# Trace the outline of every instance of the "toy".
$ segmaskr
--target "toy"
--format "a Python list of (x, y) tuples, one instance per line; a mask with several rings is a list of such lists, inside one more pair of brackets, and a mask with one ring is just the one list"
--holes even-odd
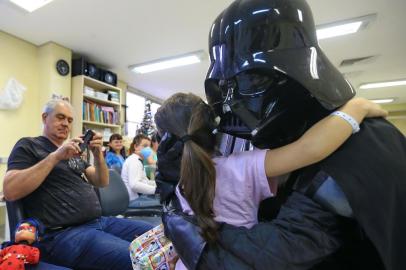
[(31, 246), (34, 242), (38, 241), (38, 233), (40, 226), (38, 222), (34, 219), (27, 219), (22, 221), (16, 226), (15, 237), (15, 242), (11, 243), (0, 251), (0, 270), (25, 269), (25, 264), (36, 264), (39, 262), (40, 252), (38, 248)]
[(165, 237), (164, 233), (164, 229), (162, 223), (156, 227), (146, 232), (131, 242), (130, 247), (130, 256), (132, 261), (133, 269), (138, 270), (174, 270), (175, 266), (178, 256), (173, 246), (171, 241)]

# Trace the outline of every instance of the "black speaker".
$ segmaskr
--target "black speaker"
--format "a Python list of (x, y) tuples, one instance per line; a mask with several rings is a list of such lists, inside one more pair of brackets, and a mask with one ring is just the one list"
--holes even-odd
[(117, 75), (114, 73), (113, 72), (101, 69), (100, 70), (100, 80), (114, 86), (118, 85), (117, 84)]
[(87, 63), (87, 73), (86, 75), (95, 79), (100, 80), (101, 76), (100, 78), (100, 70), (96, 65), (91, 63)]
[(101, 79), (100, 75), (100, 69), (94, 64), (87, 62), (82, 56), (81, 58), (75, 59), (72, 60), (72, 76), (81, 75), (85, 75), (95, 79), (100, 80)]
[(80, 58), (76, 59), (72, 59), (72, 76), (83, 75), (86, 73), (87, 73), (87, 64), (84, 58)]

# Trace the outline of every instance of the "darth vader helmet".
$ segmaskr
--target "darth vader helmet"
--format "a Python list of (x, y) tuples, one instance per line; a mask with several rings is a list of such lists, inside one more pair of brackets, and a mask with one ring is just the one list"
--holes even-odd
[(210, 65), (205, 82), (205, 89), (207, 100), (221, 118), (220, 131), (252, 140), (253, 144), (258, 147), (279, 147), (295, 140), (313, 123), (309, 120), (318, 112), (328, 112), (342, 105), (356, 94), (350, 84), (331, 63), (321, 50), (318, 44), (315, 27), (311, 11), (305, 0), (236, 0), (217, 17), (212, 26), (209, 35)]

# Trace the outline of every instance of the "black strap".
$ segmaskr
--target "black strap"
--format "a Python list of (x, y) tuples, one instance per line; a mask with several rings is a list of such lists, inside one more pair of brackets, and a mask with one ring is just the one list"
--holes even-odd
[(313, 198), (314, 195), (323, 183), (328, 179), (329, 175), (323, 171), (319, 171), (310, 183), (310, 184), (305, 192), (305, 195), (311, 198)]
[(141, 163), (144, 167), (144, 165), (143, 160), (139, 157), (138, 159)]

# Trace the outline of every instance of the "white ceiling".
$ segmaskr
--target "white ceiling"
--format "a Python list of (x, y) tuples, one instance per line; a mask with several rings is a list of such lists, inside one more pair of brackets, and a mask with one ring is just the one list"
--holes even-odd
[[(37, 45), (52, 41), (71, 49), (76, 54), (83, 54), (91, 60), (117, 73), (120, 79), (127, 82), (131, 86), (157, 97), (163, 99), (178, 91), (189, 91), (204, 96), (203, 83), (209, 63), (208, 59), (199, 64), (145, 74), (134, 74), (127, 69), (130, 65), (204, 49), (207, 53), (208, 34), (211, 24), (217, 15), (233, 1), (229, 0), (90, 0), (57, 0), (30, 14), (13, 6), (8, 0), (0, 0), (0, 30), (14, 35)], [(406, 78), (406, 15), (406, 0), (308, 0), (313, 12), (316, 24), (323, 24), (365, 15), (377, 12), (377, 18), (365, 29), (355, 34), (320, 41), (320, 45), (333, 63), (337, 66), (345, 59), (374, 55), (378, 56), (375, 60), (339, 69), (344, 73), (349, 73), (348, 78), (357, 90), (359, 95), (369, 98), (397, 97), (396, 103), (406, 103), (406, 86), (367, 90), (358, 90), (360, 83)]]

